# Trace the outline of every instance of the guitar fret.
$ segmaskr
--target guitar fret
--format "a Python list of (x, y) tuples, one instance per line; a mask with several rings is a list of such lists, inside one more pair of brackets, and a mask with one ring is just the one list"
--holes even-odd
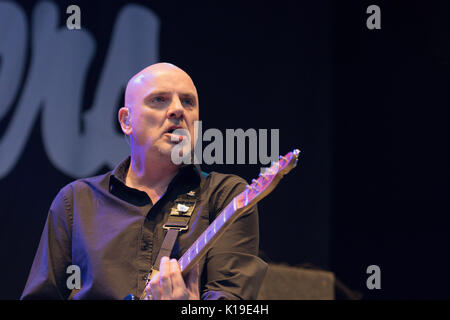
[(184, 268), (184, 261), (182, 256), (178, 261), (179, 265), (180, 265), (180, 269), (183, 270)]

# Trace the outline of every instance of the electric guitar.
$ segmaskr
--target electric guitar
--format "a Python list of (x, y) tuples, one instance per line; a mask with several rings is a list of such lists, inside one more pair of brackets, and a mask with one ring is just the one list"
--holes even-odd
[[(300, 152), (297, 148), (284, 156), (280, 156), (278, 162), (272, 162), (272, 165), (261, 173), (257, 179), (253, 179), (251, 184), (246, 186), (246, 189), (234, 198), (221, 212), (216, 218), (182, 256), (178, 261), (183, 276), (185, 277), (189, 272), (199, 261), (235, 220), (271, 192), (277, 185), (284, 175), (296, 166)], [(126, 300), (136, 300), (145, 299), (147, 293), (144, 291), (139, 299), (131, 294), (123, 298)]]

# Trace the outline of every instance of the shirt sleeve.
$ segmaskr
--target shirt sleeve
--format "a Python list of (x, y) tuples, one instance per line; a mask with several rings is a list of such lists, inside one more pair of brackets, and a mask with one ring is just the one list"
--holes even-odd
[(71, 206), (71, 202), (65, 194), (68, 187), (61, 190), (52, 202), (36, 254), (22, 295), (20, 300), (31, 299), (67, 299), (72, 291), (68, 289), (66, 282), (69, 275), (66, 270), (71, 263)]
[[(203, 280), (205, 284), (201, 295), (201, 299), (219, 299), (234, 300), (238, 299), (253, 300), (257, 298), (257, 295), (267, 270), (267, 264), (258, 257), (259, 241), (258, 209), (256, 205), (236, 220), (232, 224), (208, 252), (205, 262), (206, 273)], [(244, 190), (247, 183), (242, 178), (231, 175), (226, 178), (217, 191), (217, 195), (214, 199), (214, 218), (230, 203), (232, 199)]]

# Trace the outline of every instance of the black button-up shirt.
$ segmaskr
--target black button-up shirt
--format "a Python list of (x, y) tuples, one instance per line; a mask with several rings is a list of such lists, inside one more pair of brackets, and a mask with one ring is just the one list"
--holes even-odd
[[(120, 299), (131, 293), (138, 296), (144, 291), (148, 273), (155, 261), (166, 232), (163, 227), (176, 197), (200, 186), (201, 192), (199, 202), (189, 222), (189, 229), (179, 235), (171, 256), (177, 258), (181, 256), (234, 197), (245, 189), (246, 182), (238, 176), (213, 172), (206, 174), (193, 165), (181, 167), (162, 197), (154, 205), (145, 192), (125, 186), (125, 179), (130, 163), (129, 156), (112, 171), (100, 176), (77, 180), (62, 188), (52, 203), (36, 255), (21, 299)], [(256, 206), (237, 219), (200, 261), (200, 293), (202, 299), (255, 299), (267, 268), (266, 264), (257, 257), (259, 243), (258, 212)], [(67, 278), (73, 274), (66, 270), (71, 265), (79, 266), (81, 273), (81, 289), (68, 289)]]

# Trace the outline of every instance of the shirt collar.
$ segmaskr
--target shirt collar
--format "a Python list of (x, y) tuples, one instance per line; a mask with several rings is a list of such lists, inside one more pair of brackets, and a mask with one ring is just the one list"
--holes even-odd
[[(131, 156), (129, 156), (122, 161), (112, 170), (109, 181), (109, 191), (120, 198), (136, 205), (145, 205), (151, 202), (148, 196), (145, 192), (129, 187), (125, 183), (127, 174), (131, 161)], [(204, 180), (206, 173), (202, 172), (199, 165), (189, 164), (181, 165), (178, 172), (169, 184), (167, 191), (169, 192), (177, 182), (192, 184), (192, 188), (199, 186)]]

